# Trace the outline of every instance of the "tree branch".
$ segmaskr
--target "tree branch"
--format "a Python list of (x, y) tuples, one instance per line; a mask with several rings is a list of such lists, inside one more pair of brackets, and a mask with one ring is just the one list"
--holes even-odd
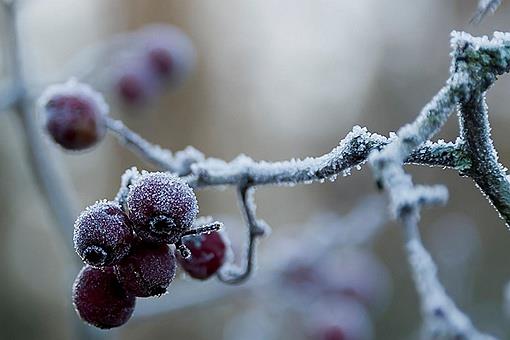
[(460, 106), (461, 132), (462, 136), (465, 141), (465, 147), (470, 157), (472, 165), (469, 174), (481, 190), (489, 199), (500, 215), (505, 221), (508, 227), (510, 227), (510, 183), (507, 176), (505, 168), (498, 162), (498, 156), (493, 144), (490, 132), (490, 127), (488, 117), (488, 112), (484, 92), (476, 95), (472, 95), (468, 101), (462, 102)]

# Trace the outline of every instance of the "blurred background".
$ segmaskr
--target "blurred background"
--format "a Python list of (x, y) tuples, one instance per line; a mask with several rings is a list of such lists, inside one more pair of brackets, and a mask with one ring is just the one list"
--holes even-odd
[[(193, 71), (181, 86), (167, 89), (143, 105), (129, 107), (119, 102), (106, 79), (108, 64), (87, 81), (107, 93), (113, 114), (147, 139), (175, 151), (191, 145), (210, 156), (230, 160), (242, 152), (258, 160), (277, 160), (323, 154), (331, 149), (356, 125), (365, 126), (371, 131), (386, 135), (412, 119), (447, 80), (450, 59), (449, 35), (452, 30), (464, 30), (475, 35), (510, 30), (510, 5), (505, 0), (497, 12), (477, 26), (468, 23), (477, 5), (477, 0), (355, 0), (210, 1), (135, 0), (29, 0), (21, 1), (19, 22), (26, 74), (37, 96), (47, 81), (63, 81), (76, 74), (61, 67), (90, 46), (96, 46), (121, 32), (132, 31), (154, 22), (176, 25), (191, 39), (198, 57)], [(73, 320), (78, 318), (70, 309), (71, 280), (78, 270), (70, 265), (76, 255), (65, 247), (71, 242), (61, 237), (28, 165), (24, 139), (17, 117), (9, 113), (0, 114), (0, 339), (73, 339)], [(510, 339), (510, 330), (502, 296), (510, 274), (506, 259), (510, 243), (510, 236), (504, 223), (471, 181), (450, 170), (408, 167), (417, 183), (445, 183), (451, 192), (448, 206), (424, 211), (421, 226), (425, 243), (439, 266), (439, 275), (448, 292), (480, 329)], [(309, 336), (286, 303), (292, 299), (273, 286), (254, 286), (219, 299), (198, 301), (195, 306), (146, 318), (135, 319), (111, 334), (122, 339), (165, 338), (212, 339), (305, 339)], [(310, 218), (325, 214), (345, 215), (363, 207), (363, 198), (376, 192), (369, 168), (364, 168), (332, 183), (281, 187), (265, 187), (257, 190), (258, 215), (272, 226), (274, 235), (262, 240), (256, 277), (264, 276), (285, 243), (316, 226)], [(399, 225), (390, 221), (365, 250), (386, 272), (379, 277), (388, 288), (386, 306), (358, 314), (375, 339), (416, 339), (420, 326), (419, 305), (403, 248), (403, 239)], [(46, 139), (62, 168), (62, 178), (76, 195), (76, 213), (96, 200), (115, 197), (123, 170), (134, 165), (141, 169), (154, 169), (109, 137), (91, 151), (77, 154), (65, 153)], [(495, 145), (504, 164), (510, 164), (509, 76), (504, 76), (488, 94)], [(233, 189), (198, 191), (201, 214), (224, 218), (235, 248), (241, 246), (243, 231)], [(163, 298), (170, 306), (180, 293), (195, 290), (205, 296), (219, 286), (214, 279), (198, 284), (180, 277), (179, 290)], [(454, 140), (459, 132), (454, 115), (438, 138)], [(79, 65), (90, 66), (105, 59), (84, 56)], [(302, 243), (301, 250), (304, 257), (315, 242)], [(366, 206), (365, 217), (380, 212)], [(2, 57), (2, 75), (9, 75)], [(4, 50), (6, 37), (1, 38), (0, 47)]]

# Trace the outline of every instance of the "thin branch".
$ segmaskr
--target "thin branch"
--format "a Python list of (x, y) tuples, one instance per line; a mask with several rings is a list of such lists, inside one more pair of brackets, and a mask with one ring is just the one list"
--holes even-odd
[(417, 217), (410, 215), (406, 215), (403, 221), (406, 240), (406, 248), (411, 271), (416, 285), (421, 304), (422, 313), (424, 318), (424, 338), (429, 339), (465, 339), (484, 340), (495, 339), (494, 337), (481, 333), (475, 328), (470, 320), (464, 313), (459, 310), (455, 304), (447, 294), (444, 288), (439, 281), (437, 275), (437, 269), (430, 255), (423, 246), (417, 224)]
[(460, 116), (462, 128), (461, 133), (465, 141), (465, 147), (469, 154), (472, 164), (469, 174), (481, 190), (489, 199), (500, 215), (505, 221), (508, 227), (510, 227), (510, 183), (506, 173), (506, 169), (498, 162), (498, 156), (493, 144), (490, 132), (490, 127), (488, 117), (488, 112), (484, 93), (471, 96), (469, 100), (460, 104)]
[(246, 281), (250, 276), (255, 265), (257, 240), (269, 231), (269, 226), (263, 221), (256, 218), (256, 206), (254, 202), (253, 196), (255, 188), (247, 184), (239, 186), (238, 190), (239, 202), (240, 207), (243, 213), (243, 218), (248, 230), (248, 239), (246, 252), (246, 256), (243, 258), (245, 263), (240, 267), (228, 263), (224, 265), (217, 275), (218, 279), (224, 283), (233, 284), (240, 284)]
[(164, 149), (159, 146), (150, 143), (124, 125), (122, 121), (107, 117), (107, 127), (117, 138), (120, 142), (150, 163), (163, 170), (169, 171), (181, 176), (189, 173), (191, 164), (203, 160), (203, 154), (191, 147), (176, 153), (175, 156), (168, 150)]
[[(205, 158), (201, 152), (191, 147), (176, 153), (174, 157), (171, 151), (162, 148), (149, 142), (125, 126), (121, 121), (107, 118), (107, 125), (110, 131), (115, 134), (118, 140), (144, 159), (162, 170), (169, 171), (185, 177), (189, 185), (195, 188), (211, 186), (238, 185), (248, 180), (251, 185), (286, 184), (309, 183), (328, 179), (333, 180), (339, 175), (348, 173), (351, 168), (365, 163), (371, 151), (380, 149), (392, 141), (392, 137), (388, 138), (377, 134), (368, 132), (366, 128), (356, 127), (330, 152), (322, 156), (273, 162), (261, 161), (255, 161), (247, 156), (241, 155), (229, 163), (215, 158)], [(459, 142), (447, 143), (441, 141), (436, 143), (428, 142), (407, 157), (406, 163), (411, 164), (433, 166), (456, 169), (461, 172), (468, 169), (470, 165)]]
[(479, 24), (488, 13), (492, 14), (495, 12), (502, 2), (502, 0), (480, 0), (476, 11), (472, 18), (471, 17), (470, 23)]

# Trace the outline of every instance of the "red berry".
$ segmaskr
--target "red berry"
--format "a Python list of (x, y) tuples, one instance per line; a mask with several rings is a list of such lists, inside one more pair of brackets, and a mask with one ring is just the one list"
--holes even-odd
[(78, 275), (73, 286), (72, 298), (74, 306), (77, 312), (84, 321), (99, 328), (106, 329), (120, 326), (127, 322), (134, 310), (135, 304), (135, 297), (125, 291), (117, 280), (112, 268), (106, 268), (100, 269), (89, 266), (85, 266)]
[(161, 78), (165, 78), (170, 76), (172, 72), (174, 66), (174, 62), (170, 51), (167, 49), (159, 47), (156, 47), (148, 51), (147, 56), (147, 60), (150, 68), (154, 73), (156, 75)]
[(373, 331), (373, 325), (368, 313), (364, 306), (352, 299), (346, 298), (332, 301), (328, 299), (316, 299), (313, 303), (308, 305), (302, 310), (307, 333), (310, 339), (317, 340), (370, 340), (374, 338)]
[(81, 213), (75, 223), (74, 230), (74, 247), (79, 256), (88, 264), (99, 267), (104, 266), (110, 266), (119, 262), (122, 258), (128, 254), (133, 240), (133, 235), (130, 222), (127, 216), (117, 203), (102, 201), (94, 204)]
[(135, 74), (126, 74), (119, 77), (117, 84), (118, 94), (126, 103), (131, 104), (137, 104), (142, 102), (145, 100), (146, 96), (144, 85), (142, 80)]
[(179, 262), (182, 268), (193, 278), (203, 280), (207, 279), (217, 272), (218, 270), (223, 264), (225, 260), (227, 247), (223, 237), (220, 232), (214, 231), (207, 234), (203, 234), (186, 237), (183, 243), (190, 250), (191, 256), (187, 258), (183, 258), (182, 256), (178, 256)]
[(195, 64), (196, 54), (192, 43), (185, 33), (177, 28), (170, 25), (160, 24), (156, 24), (145, 27), (138, 32), (139, 41), (142, 51), (147, 51), (144, 57), (149, 68), (158, 80), (167, 82), (171, 85), (178, 85), (190, 75)]
[(116, 73), (114, 77), (115, 81), (114, 85), (119, 98), (123, 102), (128, 105), (140, 105), (145, 103), (158, 94), (160, 86), (154, 77), (150, 68), (140, 59), (128, 60), (121, 59), (118, 63), (120, 64), (119, 68), (115, 71)]
[(177, 177), (168, 173), (158, 172), (153, 173), (144, 173), (134, 181), (127, 198), (127, 204), (130, 218), (134, 225), (137, 235), (145, 241), (171, 244), (179, 241), (183, 233), (191, 229), (192, 224), (198, 213), (198, 204), (194, 192), (184, 181)]
[(132, 249), (129, 255), (120, 262), (115, 268), (115, 272), (120, 282), (126, 291), (138, 297), (145, 297), (161, 295), (166, 293), (167, 288), (175, 277), (176, 267), (176, 262), (174, 254), (166, 244), (158, 244), (139, 242)]
[(65, 84), (54, 85), (48, 88), (39, 100), (39, 105), (45, 121), (45, 128), (56, 143), (69, 150), (81, 150), (89, 148), (93, 146), (103, 139), (106, 132), (105, 117), (108, 110), (107, 106), (102, 96), (86, 85), (71, 81)]
[(382, 309), (388, 301), (391, 290), (391, 283), (389, 273), (383, 264), (370, 252), (358, 250), (342, 251), (326, 258), (321, 259), (319, 268), (321, 280), (322, 292), (331, 297), (340, 297), (349, 296), (356, 299), (367, 306), (377, 309)]

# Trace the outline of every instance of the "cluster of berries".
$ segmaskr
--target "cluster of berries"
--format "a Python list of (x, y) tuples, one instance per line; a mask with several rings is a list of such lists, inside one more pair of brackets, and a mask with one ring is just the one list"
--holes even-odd
[[(218, 229), (222, 226), (217, 222), (194, 228), (193, 223), (197, 217), (198, 207), (196, 197), (192, 189), (181, 179), (171, 174), (159, 172), (143, 172), (133, 177), (124, 200), (119, 201), (100, 201), (83, 211), (76, 221), (74, 229), (74, 246), (77, 253), (86, 264), (76, 278), (73, 288), (73, 303), (78, 313), (83, 320), (97, 327), (106, 329), (122, 325), (130, 318), (134, 310), (136, 297), (145, 297), (158, 296), (166, 292), (176, 273), (176, 261), (191, 277), (204, 280), (216, 273), (225, 261), (226, 243)], [(176, 259), (174, 247), (178, 250)]]
[(183, 82), (191, 73), (196, 59), (194, 47), (188, 37), (180, 30), (173, 26), (164, 24), (154, 24), (143, 28), (129, 35), (130, 46), (125, 49), (113, 66), (113, 88), (122, 102), (128, 105), (136, 105), (143, 104), (153, 98), (165, 88), (175, 87)]

